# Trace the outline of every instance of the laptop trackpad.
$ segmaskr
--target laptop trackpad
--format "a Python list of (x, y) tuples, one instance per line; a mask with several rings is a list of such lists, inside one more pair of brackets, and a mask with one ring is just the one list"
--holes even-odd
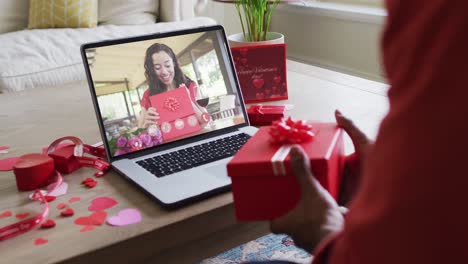
[(216, 176), (216, 178), (222, 180), (226, 180), (230, 181), (230, 179), (228, 176), (227, 171), (226, 164), (217, 164), (219, 165), (215, 165), (208, 167), (207, 167), (203, 169), (211, 175)]

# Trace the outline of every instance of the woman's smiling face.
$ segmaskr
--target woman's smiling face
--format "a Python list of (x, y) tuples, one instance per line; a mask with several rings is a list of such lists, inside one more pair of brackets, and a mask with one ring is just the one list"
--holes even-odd
[(156, 75), (161, 82), (168, 86), (173, 82), (174, 78), (174, 63), (170, 55), (168, 54), (164, 51), (160, 51), (160, 52), (153, 54), (152, 57), (154, 68)]

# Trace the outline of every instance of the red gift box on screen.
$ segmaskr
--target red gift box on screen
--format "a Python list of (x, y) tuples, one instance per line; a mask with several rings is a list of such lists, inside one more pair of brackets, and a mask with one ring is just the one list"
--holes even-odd
[[(296, 205), (300, 198), (300, 187), (290, 165), (289, 150), (292, 144), (271, 144), (270, 127), (262, 127), (237, 153), (227, 166), (228, 174), (232, 179), (232, 188), (237, 219), (241, 221), (261, 221), (275, 219), (287, 213)], [(331, 123), (311, 123), (312, 131), (315, 135), (311, 141), (300, 143), (309, 157), (312, 170), (314, 175), (324, 188), (328, 190), (333, 197), (337, 200), (344, 163), (344, 146), (342, 129)]]
[(201, 128), (189, 97), (188, 90), (184, 88), (179, 88), (159, 94), (150, 97), (151, 104), (159, 114), (160, 118), (158, 121), (164, 141), (168, 141), (180, 137), (198, 132)]
[(256, 126), (269, 126), (275, 121), (279, 120), (284, 117), (286, 107), (283, 105), (251, 105), (247, 110), (248, 117), (251, 125)]
[(269, 45), (262, 45), (238, 47), (231, 48), (232, 56), (234, 60), (235, 67), (242, 93), (245, 103), (250, 103), (270, 101), (283, 100), (288, 99), (288, 95), (286, 77), (286, 44), (271, 44)]

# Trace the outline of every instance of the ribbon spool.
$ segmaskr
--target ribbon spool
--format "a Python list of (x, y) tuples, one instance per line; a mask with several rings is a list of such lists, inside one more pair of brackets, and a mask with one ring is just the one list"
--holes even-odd
[(50, 157), (46, 155), (42, 154), (27, 154), (20, 157), (14, 165), (13, 168), (16, 179), (17, 187), (19, 191), (28, 191), (40, 188), (50, 183), (54, 170), (54, 160)]

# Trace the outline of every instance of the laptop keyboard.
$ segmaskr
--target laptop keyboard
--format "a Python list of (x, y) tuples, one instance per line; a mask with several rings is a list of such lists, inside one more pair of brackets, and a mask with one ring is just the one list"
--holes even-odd
[(219, 160), (233, 156), (247, 141), (250, 137), (249, 135), (242, 133), (239, 134), (209, 142), (154, 157), (138, 161), (136, 163), (157, 177), (161, 177), (202, 165)]

